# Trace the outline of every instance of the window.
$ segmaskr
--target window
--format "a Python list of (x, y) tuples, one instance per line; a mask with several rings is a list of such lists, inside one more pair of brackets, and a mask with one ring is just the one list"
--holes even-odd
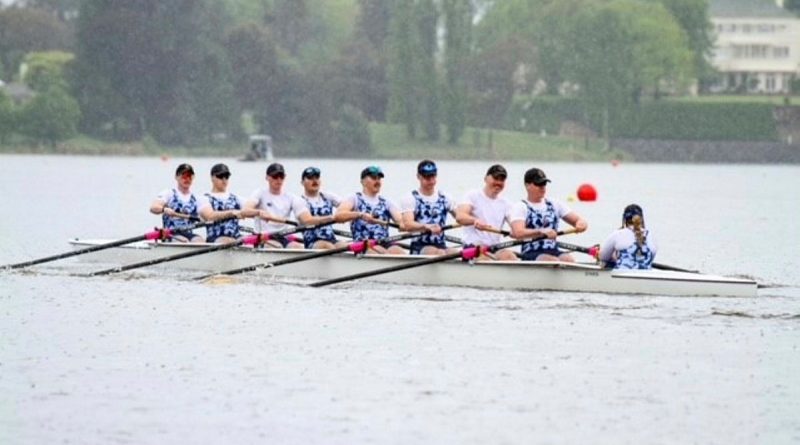
[(774, 92), (776, 89), (776, 82), (775, 75), (770, 74), (766, 76), (766, 91), (770, 92)]
[(773, 50), (773, 58), (780, 59), (788, 58), (789, 56), (789, 48), (787, 47), (774, 47)]

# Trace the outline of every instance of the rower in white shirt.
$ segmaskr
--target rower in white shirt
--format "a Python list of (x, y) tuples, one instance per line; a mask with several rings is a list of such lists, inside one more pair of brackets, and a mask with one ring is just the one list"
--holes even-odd
[[(510, 208), (510, 203), (500, 195), (503, 191), (508, 174), (503, 165), (495, 164), (488, 169), (484, 178), (484, 187), (467, 192), (456, 208), (456, 221), (463, 226), (463, 239), (467, 245), (488, 247), (501, 242), (501, 234), (491, 232), (501, 230), (503, 225), (507, 220), (507, 215)], [(518, 260), (512, 249), (502, 249), (493, 254), (494, 259), (511, 261)], [(491, 258), (482, 254), (481, 259)]]
[[(259, 211), (255, 224), (255, 229), (260, 233), (274, 233), (292, 227), (285, 222), (293, 216), (301, 221), (301, 215), (309, 212), (307, 205), (302, 199), (292, 194), (283, 192), (284, 179), (286, 175), (283, 165), (276, 163), (272, 163), (267, 167), (266, 174), (267, 187), (259, 188), (252, 193), (244, 205), (245, 210), (255, 209)], [(303, 239), (292, 235), (287, 236), (270, 238), (267, 242), (270, 247), (303, 248)]]

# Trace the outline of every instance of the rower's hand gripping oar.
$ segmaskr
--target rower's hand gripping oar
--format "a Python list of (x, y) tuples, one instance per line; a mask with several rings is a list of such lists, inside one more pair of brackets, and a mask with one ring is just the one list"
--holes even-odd
[(271, 238), (280, 237), (310, 228), (311, 227), (298, 226), (275, 232), (269, 233), (259, 233), (246, 236), (236, 241), (231, 242), (194, 250), (141, 262), (116, 267), (98, 271), (87, 274), (86, 276), (95, 276), (106, 275), (158, 264), (165, 262), (177, 260), (236, 247), (243, 245), (250, 245), (257, 246), (262, 244)]
[[(464, 261), (470, 261), (476, 259), (482, 254), (496, 252), (500, 250), (529, 242), (541, 240), (547, 238), (546, 235), (529, 239), (512, 240), (491, 245), (492, 246), (476, 246), (466, 247), (457, 252), (434, 257), (395, 266), (329, 279), (312, 283), (308, 286), (315, 287), (320, 287), (332, 284), (394, 272), (460, 258)], [(558, 236), (573, 233), (575, 229), (558, 232)]]
[[(376, 245), (383, 245), (406, 239), (413, 238), (419, 236), (419, 232), (407, 232), (391, 236), (379, 241), (373, 240), (354, 241), (345, 246), (283, 259), (271, 262), (253, 265), (206, 275), (195, 278), (197, 280), (207, 279), (219, 275), (234, 275), (294, 263), (319, 258), (349, 251), (355, 254), (363, 254), (370, 248)], [(443, 226), (443, 230), (451, 229), (459, 225)]]
[[(159, 240), (163, 241), (171, 238), (174, 231), (170, 229), (158, 228), (154, 228), (153, 231), (137, 236), (92, 246), (55, 255), (10, 265), (0, 266), (0, 269), (16, 269), (71, 257), (112, 248), (140, 241), (151, 240)], [(183, 230), (191, 230), (204, 227), (211, 223), (199, 223), (180, 229)]]

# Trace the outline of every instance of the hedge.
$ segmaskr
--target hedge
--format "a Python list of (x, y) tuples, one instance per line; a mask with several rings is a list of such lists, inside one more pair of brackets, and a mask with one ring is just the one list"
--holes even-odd
[[(773, 115), (773, 105), (762, 103), (703, 103), (662, 100), (644, 103), (624, 112), (611, 115), (610, 125), (613, 138), (625, 138), (680, 140), (707, 140), (774, 141), (779, 138)], [(522, 131), (537, 132), (545, 131), (549, 134), (557, 134), (562, 121), (571, 120), (583, 123), (600, 134), (602, 125), (599, 113), (586, 113), (581, 101), (571, 98), (540, 97), (533, 100), (519, 100), (513, 104), (505, 121), (508, 128)]]

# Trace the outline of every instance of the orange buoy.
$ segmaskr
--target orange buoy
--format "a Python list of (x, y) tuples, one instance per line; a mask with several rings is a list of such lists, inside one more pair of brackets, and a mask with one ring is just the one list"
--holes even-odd
[(596, 201), (597, 197), (597, 192), (594, 186), (588, 183), (584, 183), (579, 186), (577, 190), (577, 196), (580, 201)]

